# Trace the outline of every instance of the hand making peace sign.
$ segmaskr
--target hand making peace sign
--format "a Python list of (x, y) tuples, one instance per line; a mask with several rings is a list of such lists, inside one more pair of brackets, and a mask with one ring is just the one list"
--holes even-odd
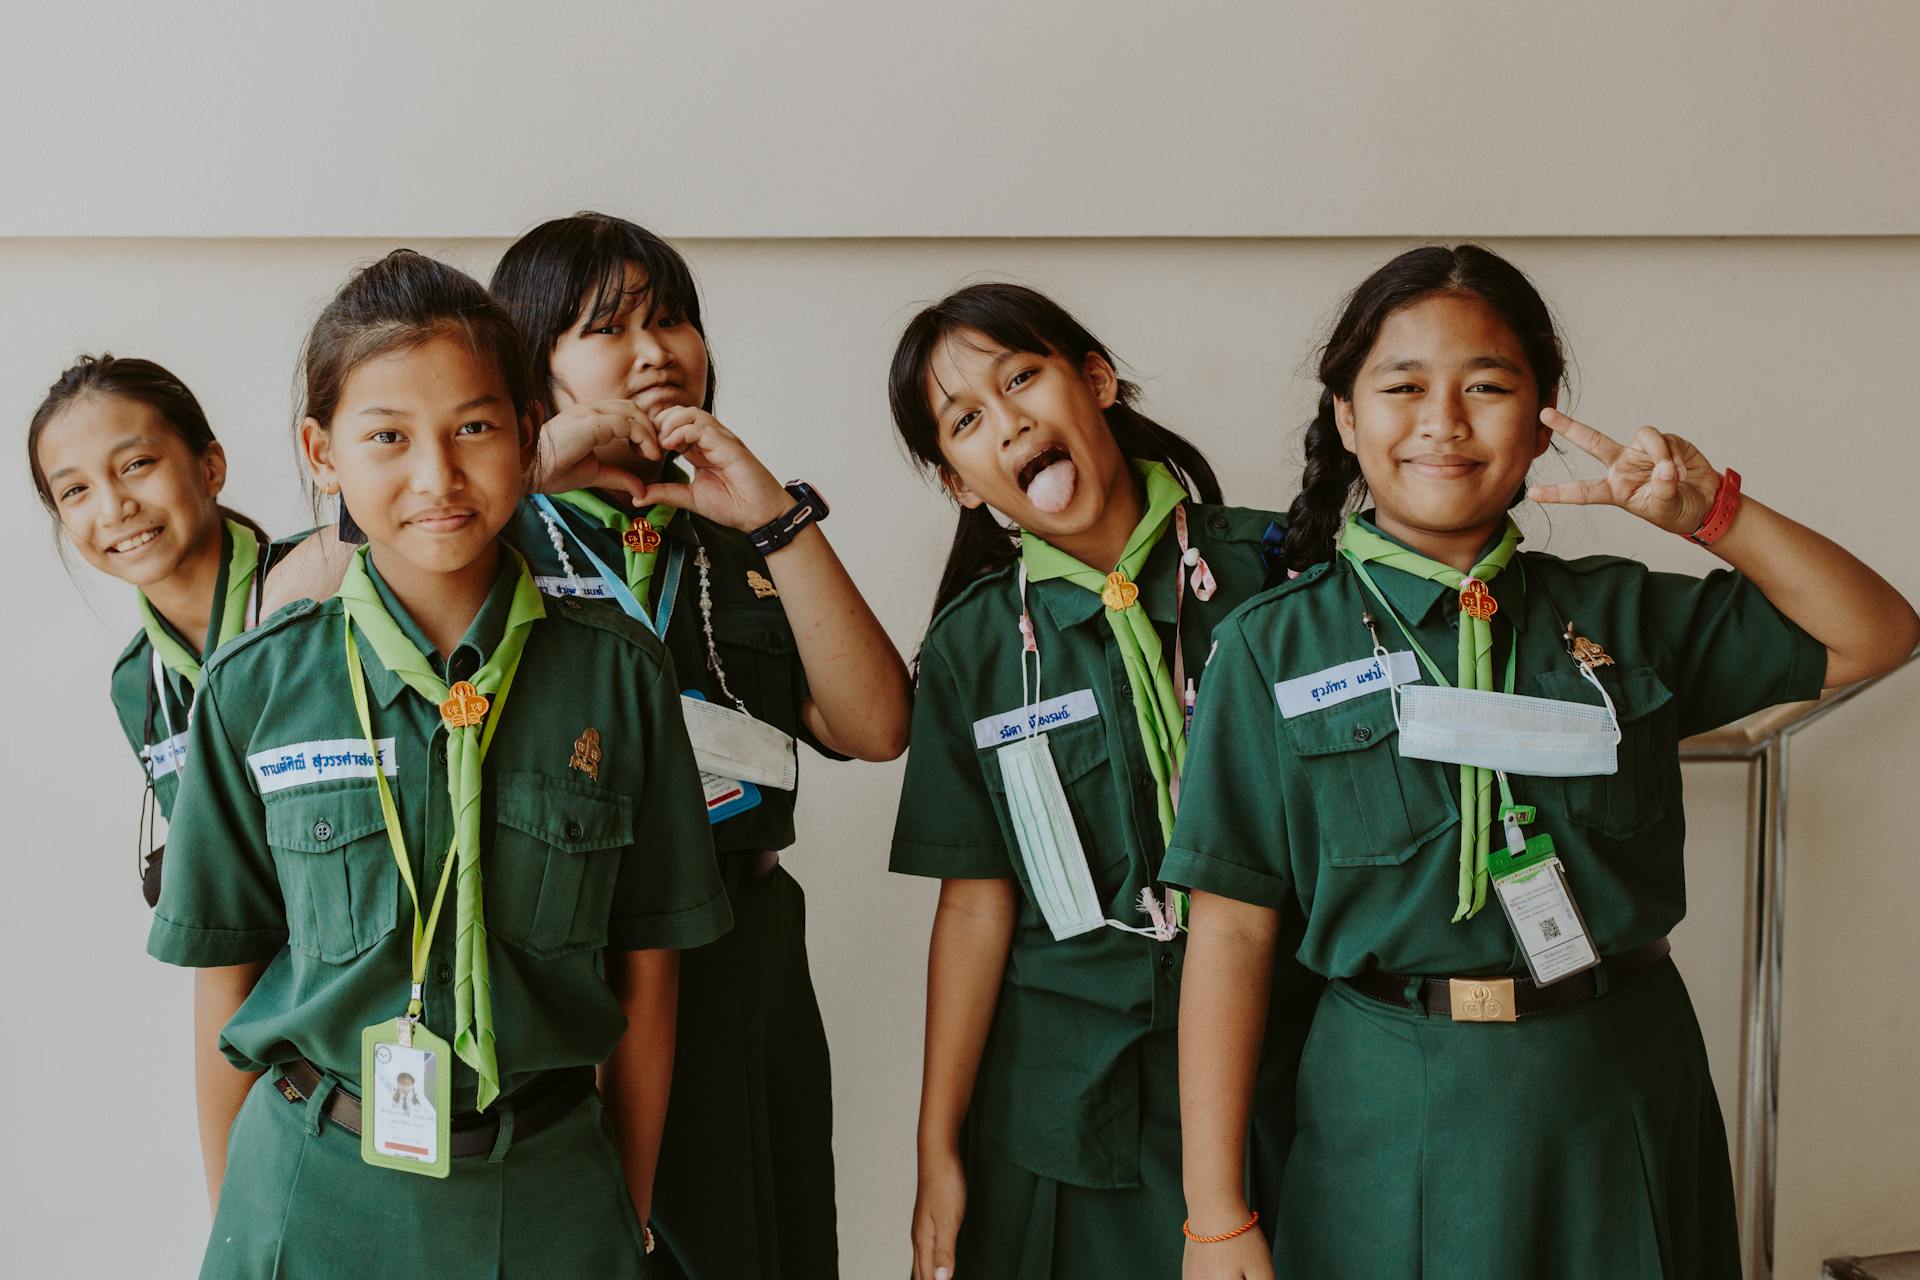
[(1528, 498), (1543, 503), (1615, 505), (1671, 532), (1686, 535), (1698, 530), (1714, 503), (1722, 478), (1695, 445), (1683, 438), (1646, 426), (1639, 428), (1628, 446), (1550, 407), (1541, 411), (1541, 421), (1555, 433), (1608, 466), (1604, 478), (1530, 487)]

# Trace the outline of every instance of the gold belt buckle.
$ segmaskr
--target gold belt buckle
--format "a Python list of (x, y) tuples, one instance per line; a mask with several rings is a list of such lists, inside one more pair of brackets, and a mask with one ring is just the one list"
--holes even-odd
[(1516, 1017), (1514, 980), (1510, 977), (1449, 979), (1451, 1016), (1454, 1021), (1479, 1022), (1515, 1022)]

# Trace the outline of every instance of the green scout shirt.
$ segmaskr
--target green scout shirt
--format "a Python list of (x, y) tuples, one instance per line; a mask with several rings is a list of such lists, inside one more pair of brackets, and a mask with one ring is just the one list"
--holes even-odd
[[(694, 690), (721, 706), (732, 706), (710, 667), (699, 603), (700, 585), (694, 552), (704, 546), (710, 563), (713, 638), (730, 687), (754, 717), (806, 742), (831, 759), (845, 759), (825, 749), (803, 726), (800, 709), (810, 692), (792, 631), (779, 596), (758, 594), (751, 579), (758, 578), (764, 591), (773, 589), (766, 563), (745, 534), (681, 510), (664, 527), (647, 610), (657, 617), (670, 547), (682, 547), (682, 571), (665, 641), (682, 691)], [(543, 593), (564, 598), (575, 593), (602, 600), (618, 611), (593, 565), (579, 550), (575, 539), (585, 539), (603, 562), (618, 572), (625, 562), (619, 535), (557, 499), (553, 505), (570, 533), (565, 544), (578, 586), (567, 575), (537, 506), (524, 500), (507, 536), (525, 555)], [(714, 826), (713, 837), (717, 853), (784, 849), (794, 843), (794, 791), (760, 786), (761, 803)]]
[[(922, 647), (910, 745), (889, 867), (896, 872), (944, 878), (1015, 878), (1022, 888), (1011, 953), (973, 1101), (971, 1120), (1002, 1153), (1039, 1175), (1095, 1189), (1134, 1185), (1139, 1171), (1140, 1044), (1150, 1033), (1175, 1026), (1184, 938), (1165, 944), (1107, 927), (1064, 941), (1054, 942), (1026, 879), (994, 749), (1024, 726), (1018, 623), (1021, 607), (1013, 565), (970, 585), (934, 619)], [(1098, 594), (1059, 579), (1029, 584), (1028, 603), (1043, 674), (1038, 705), (1106, 916), (1132, 925), (1150, 923), (1138, 909), (1141, 891), (1156, 884), (1163, 847), (1155, 793), (1121, 656)], [(1209, 602), (1185, 592), (1180, 635), (1187, 673), (1198, 679), (1214, 626), (1263, 583), (1262, 536), (1274, 516), (1237, 508), (1188, 504), (1190, 538), (1213, 571), (1219, 589)], [(1171, 664), (1178, 548), (1171, 524), (1138, 577), (1139, 603), (1156, 623)], [(1276, 1004), (1283, 1004), (1302, 976), (1286, 964), (1276, 976)]]
[[(1163, 873), (1169, 882), (1279, 909), (1297, 901), (1307, 921), (1299, 958), (1311, 971), (1337, 978), (1373, 969), (1426, 976), (1525, 972), (1524, 958), (1493, 895), (1478, 915), (1454, 924), (1460, 846), (1457, 766), (1401, 757), (1386, 686), (1286, 717), (1275, 685), (1368, 657), (1372, 645), (1362, 615), (1375, 613), (1382, 644), (1393, 653), (1410, 647), (1345, 560), (1339, 557), (1253, 599), (1220, 626), (1188, 757), (1191, 776)], [(1593, 941), (1602, 954), (1618, 953), (1666, 936), (1685, 914), (1679, 740), (1777, 703), (1817, 697), (1825, 676), (1825, 648), (1784, 617), (1745, 577), (1726, 569), (1701, 578), (1651, 571), (1636, 561), (1603, 555), (1574, 560), (1523, 552), (1489, 583), (1496, 601), (1494, 671), (1503, 682), (1510, 645), (1519, 644), (1515, 692), (1598, 706), (1600, 698), (1567, 654), (1555, 608), (1615, 660), (1595, 672), (1613, 700), (1623, 732), (1615, 775), (1572, 778), (1510, 777), (1515, 800), (1540, 812), (1529, 832), (1552, 835)], [(1450, 681), (1457, 640), (1457, 592), (1398, 570), (1370, 563), (1368, 572)]]
[[(183, 677), (162, 665), (159, 680), (155, 682), (153, 647), (142, 627), (116, 661), (110, 683), (111, 700), (127, 741), (151, 782), (155, 801), (163, 816), (170, 816), (178, 790), (180, 769), (186, 760), (187, 734), (195, 690)], [(217, 634), (232, 548), (231, 535), (223, 532), (219, 575), (214, 586), (208, 636)], [(298, 539), (263, 546), (255, 572), (255, 601), (269, 571)], [(156, 610), (158, 623), (189, 652), (193, 649)]]
[[(290, 604), (208, 665), (188, 745), (193, 760), (175, 812), (165, 884), (148, 942), (154, 957), (193, 967), (268, 961), (263, 977), (223, 1031), (222, 1046), (235, 1065), (257, 1070), (303, 1056), (350, 1082), (358, 1078), (361, 1030), (406, 1008), (413, 906), (398, 874), (346, 672), (341, 601)], [(619, 1004), (600, 974), (600, 949), (687, 948), (716, 939), (732, 922), (711, 850), (700, 785), (663, 651), (649, 632), (617, 612), (564, 600), (533, 626), (485, 765), (482, 868), (502, 1088), (510, 1091), (540, 1071), (604, 1061), (626, 1026)], [(428, 908), (453, 836), (441, 716), (360, 642), (370, 706), (423, 904)], [(476, 672), (503, 633), (518, 567), (504, 555), (500, 576), (462, 641), (444, 664), (369, 563), (370, 575), (393, 617), (450, 682)], [(452, 1042), (453, 904), (448, 901), (434, 939), (425, 982), (425, 1024)], [(587, 728), (599, 731), (598, 777), (570, 763)], [(472, 1108), (476, 1076), (463, 1062), (453, 1078), (456, 1105)]]

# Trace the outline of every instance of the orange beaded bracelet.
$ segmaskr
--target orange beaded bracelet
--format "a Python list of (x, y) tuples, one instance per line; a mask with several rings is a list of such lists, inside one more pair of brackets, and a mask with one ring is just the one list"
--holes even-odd
[(1238, 1237), (1253, 1228), (1259, 1219), (1259, 1211), (1254, 1211), (1248, 1221), (1235, 1229), (1219, 1235), (1197, 1235), (1191, 1230), (1190, 1219), (1183, 1221), (1182, 1232), (1186, 1239), (1191, 1242), (1201, 1244), (1221, 1243)]

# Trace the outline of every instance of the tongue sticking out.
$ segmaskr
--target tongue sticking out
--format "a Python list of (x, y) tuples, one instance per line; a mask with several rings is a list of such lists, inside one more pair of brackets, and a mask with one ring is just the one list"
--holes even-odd
[(1050, 514), (1057, 514), (1065, 510), (1072, 500), (1076, 489), (1077, 469), (1071, 460), (1063, 459), (1046, 467), (1030, 483), (1026, 491), (1029, 499), (1040, 511)]

